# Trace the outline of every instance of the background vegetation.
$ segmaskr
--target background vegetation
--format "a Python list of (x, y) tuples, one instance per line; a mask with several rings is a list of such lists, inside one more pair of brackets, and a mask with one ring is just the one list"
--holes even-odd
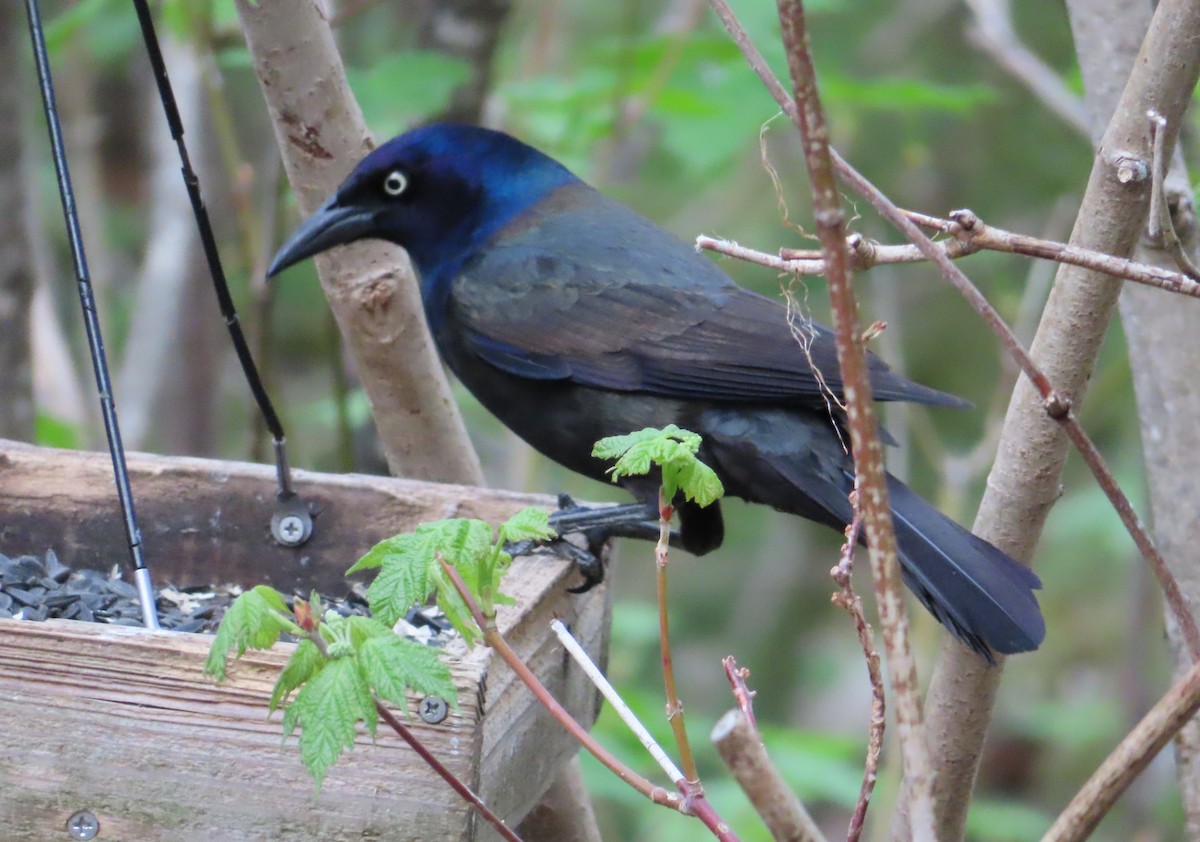
[[(624, 0), (608, 3), (522, 0), (503, 17), (483, 118), (560, 158), (583, 177), (689, 240), (701, 232), (762, 248), (809, 247), (807, 189), (796, 137), (701, 0)], [(46, 3), (55, 71), (110, 349), (120, 364), (118, 407), (139, 382), (160, 384), (137, 399), (147, 420), (130, 445), (161, 452), (262, 458), (262, 443), (194, 245), (186, 245), (166, 269), (147, 267), (146, 254), (169, 223), (155, 197), (156, 172), (177, 180), (175, 164), (155, 164), (166, 131), (129, 6), (120, 0)], [(965, 36), (971, 13), (954, 0), (813, 0), (808, 5), (817, 63), (836, 148), (898, 201), (934, 215), (967, 206), (1000, 227), (1063, 239), (1092, 162), (1089, 140), (995, 67)], [(1037, 556), (1049, 632), (1042, 650), (1010, 661), (969, 827), (974, 839), (1034, 840), (1098, 762), (1165, 687), (1169, 673), (1158, 597), (1119, 522), (1085, 470), (1073, 461)], [(680, 691), (697, 731), (730, 706), (719, 657), (731, 652), (752, 671), (760, 720), (770, 723), (768, 744), (801, 796), (830, 826), (842, 826), (858, 790), (869, 701), (864, 668), (848, 619), (828, 603), (839, 536), (793, 519), (730, 502), (726, 546), (701, 560), (675, 555), (672, 618)], [(260, 282), (265, 257), (296, 219), (231, 0), (176, 0), (162, 4), (176, 84), (195, 118), (187, 127), (244, 319), (259, 337), (297, 466), (328, 470), (380, 470), (364, 399), (356, 389), (310, 267), (297, 269), (268, 291)], [(858, 279), (867, 317), (889, 323), (874, 348), (913, 378), (971, 399), (967, 413), (888, 406), (885, 423), (903, 446), (889, 453), (890, 467), (959, 520), (970, 523), (990, 464), (992, 443), (1015, 375), (966, 305), (927, 267), (879, 267)], [(27, 53), (23, 52), (25, 167), (32, 190), (38, 281), (52, 306), (36, 313), (37, 441), (90, 447), (100, 440), (66, 249)], [(437, 2), (347, 2), (332, 5), (353, 85), (376, 136), (385, 138), (445, 110), (476, 69), (471, 60), (442, 51), (424, 29)], [(651, 545), (625, 543), (616, 562), (617, 605), (609, 674), (644, 718), (666, 736), (658, 674)], [(1136, 504), (1143, 498), (1137, 421), (1123, 344), (1115, 327), (1080, 416)], [(461, 388), (458, 392), (491, 485), (616, 500), (611, 489), (566, 475), (503, 430)], [(1164, 755), (1103, 824), (1097, 839), (1178, 839), (1181, 819), (1170, 759)], [(1011, 256), (984, 254), (969, 259), (970, 276), (1027, 340), (1047, 290), (1051, 270)], [(693, 839), (696, 827), (666, 811), (654, 811), (604, 773), (585, 764), (607, 839)], [(186, 278), (169, 354), (130, 356), (130, 328), (150, 286), (169, 273)], [(1065, 13), (1057, 2), (1014, 3), (1021, 37), (1074, 88), (1080, 88)], [(730, 261), (724, 267), (742, 283), (771, 295), (793, 283), (818, 320), (828, 321), (819, 278), (800, 283)], [(786, 78), (773, 4), (744, 0), (732, 4), (782, 78)], [(711, 754), (703, 758), (711, 799), (741, 830), (758, 824)], [(925, 681), (941, 631), (928, 616), (915, 612)], [(599, 728), (632, 759), (640, 752), (618, 724), (603, 717)], [(886, 817), (898, 780), (884, 780), (873, 815)], [(867, 215), (854, 228), (896, 241), (878, 221)], [(786, 202), (793, 225), (781, 225), (779, 201)], [(868, 829), (881, 839), (887, 823), (876, 820)], [(783, 183), (778, 198), (765, 162)]]

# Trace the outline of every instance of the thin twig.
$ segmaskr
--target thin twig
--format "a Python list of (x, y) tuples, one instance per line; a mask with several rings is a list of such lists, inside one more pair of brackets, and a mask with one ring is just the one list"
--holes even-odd
[(733, 656), (726, 656), (722, 661), (723, 666), (739, 709), (745, 716), (752, 727), (757, 728), (756, 718), (753, 709), (753, 699), (756, 691), (749, 690), (746, 681), (750, 674), (749, 668), (739, 667)]
[(729, 711), (720, 718), (712, 730), (712, 740), (727, 767), (762, 819), (773, 839), (800, 842), (825, 842), (825, 838), (803, 804), (789, 787), (769, 757), (760, 735), (741, 710), (736, 708)]
[(1171, 212), (1165, 183), (1170, 162), (1165, 155), (1166, 120), (1157, 110), (1151, 109), (1147, 112), (1152, 138), (1152, 191), (1147, 235), (1151, 241), (1162, 242), (1182, 272), (1192, 280), (1200, 279), (1200, 272), (1192, 261), (1177, 234)]
[(671, 781), (677, 785), (688, 782), (685, 774), (679, 769), (596, 665), (563, 623), (559, 619), (551, 620), (550, 625), (564, 647), (610, 704), (614, 711), (631, 730)]
[(416, 752), (421, 759), (450, 785), (465, 801), (473, 806), (496, 830), (502, 837), (510, 842), (521, 842), (520, 837), (489, 809), (485, 803), (468, 787), (464, 784), (432, 754), (426, 748), (406, 724), (393, 715), (377, 697), (375, 703), (377, 711), (382, 719)]
[(680, 761), (689, 782), (699, 784), (699, 777), (686, 731), (686, 726), (683, 706), (677, 691), (670, 644), (667, 603), (667, 574), (669, 542), (674, 508), (665, 498), (660, 486), (658, 503), (660, 531), (655, 550), (657, 596), (659, 616), (660, 648), (666, 696), (666, 712), (680, 755)]
[(1200, 707), (1200, 663), (1190, 669), (1155, 705), (1117, 746), (1080, 790), (1043, 838), (1041, 842), (1078, 842), (1088, 837), (1120, 796), (1175, 734), (1188, 722)]
[(887, 487), (856, 298), (851, 281), (852, 269), (845, 248), (845, 220), (809, 47), (803, 3), (799, 0), (777, 0), (783, 40), (794, 89), (794, 120), (800, 132), (812, 195), (816, 228), (828, 269), (826, 277), (834, 318), (836, 349), (844, 384), (843, 389), (865, 531), (867, 535), (877, 602), (888, 659), (889, 678), (894, 694), (897, 728), (905, 773), (908, 778), (914, 840), (934, 840), (933, 772), (925, 739), (916, 667), (912, 654)]
[(676, 782), (682, 797), (652, 784), (620, 761), (602, 746), (557, 702), (532, 671), (528, 668), (495, 627), (484, 615), (456, 569), (438, 554), (438, 561), (484, 634), (484, 642), (495, 651), (534, 695), (537, 700), (586, 749), (613, 773), (654, 802), (696, 817), (722, 842), (741, 842), (719, 815), (705, 796), (701, 788), (684, 779)]
[[(951, 235), (953, 239), (935, 241), (935, 246), (949, 259), (959, 259), (985, 250), (1024, 255), (1094, 270), (1115, 277), (1179, 294), (1200, 298), (1200, 284), (1186, 273), (1110, 255), (1069, 244), (1012, 232), (986, 224), (969, 209), (955, 210), (948, 219), (903, 210), (904, 214), (920, 225)], [(826, 273), (825, 262), (818, 251), (781, 249), (778, 254), (766, 253), (722, 239), (701, 235), (696, 238), (696, 247), (755, 263), (777, 271), (806, 276), (820, 276)], [(924, 251), (915, 244), (878, 244), (857, 233), (847, 235), (846, 245), (856, 270), (866, 270), (878, 265), (924, 262), (928, 259)]]
[(851, 496), (855, 515), (845, 531), (845, 539), (839, 564), (831, 570), (831, 575), (841, 590), (832, 596), (833, 603), (849, 613), (855, 622), (857, 635), (864, 654), (872, 691), (872, 702), (868, 733), (868, 743), (863, 778), (858, 799), (847, 833), (847, 842), (858, 842), (862, 833), (869, 804), (876, 783), (886, 721), (884, 685), (879, 656), (874, 646), (872, 631), (864, 616), (861, 599), (853, 589), (851, 581), (854, 549), (858, 542), (861, 520), (856, 491)]

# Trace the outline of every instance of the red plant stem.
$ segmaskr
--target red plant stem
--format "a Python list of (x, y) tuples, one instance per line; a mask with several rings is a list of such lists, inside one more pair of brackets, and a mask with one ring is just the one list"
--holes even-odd
[(741, 842), (728, 826), (720, 817), (705, 797), (702, 790), (686, 781), (678, 782), (682, 797), (654, 785), (624, 764), (594, 739), (548, 691), (533, 672), (528, 668), (495, 627), (483, 614), (457, 570), (438, 553), (437, 557), (442, 567), (484, 634), (486, 644), (498, 654), (533, 694), (540, 704), (586, 749), (614, 774), (655, 803), (667, 806), (687, 815), (694, 815), (707, 827), (720, 842)]
[(540, 703), (590, 752), (604, 765), (633, 787), (656, 803), (661, 803), (679, 809), (682, 799), (651, 783), (645, 778), (632, 771), (596, 741), (545, 688), (483, 614), (456, 569), (438, 555), (444, 570), (470, 611), (475, 621), (483, 632), (487, 645), (494, 649), (497, 653), (531, 691)]
[(687, 734), (683, 706), (679, 698), (676, 685), (670, 644), (667, 602), (667, 568), (671, 518), (674, 512), (673, 506), (664, 499), (661, 487), (659, 493), (660, 534), (655, 549), (657, 594), (659, 616), (660, 648), (666, 696), (666, 712), (680, 755), (680, 763), (686, 779), (693, 784), (699, 784), (699, 777)]
[(755, 691), (750, 690), (746, 682), (750, 672), (747, 668), (739, 667), (733, 656), (726, 656), (722, 661), (725, 672), (731, 686), (738, 707), (746, 718), (751, 728), (757, 731), (756, 718), (753, 709), (753, 699)]
[(418, 755), (427, 764), (455, 790), (465, 801), (473, 806), (497, 831), (502, 837), (510, 842), (522, 842), (521, 838), (490, 810), (484, 802), (467, 786), (463, 783), (428, 750), (406, 724), (393, 715), (379, 699), (375, 699), (376, 708), (380, 716)]

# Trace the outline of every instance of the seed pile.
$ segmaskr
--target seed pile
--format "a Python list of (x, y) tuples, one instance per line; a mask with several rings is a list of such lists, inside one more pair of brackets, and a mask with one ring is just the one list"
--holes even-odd
[[(50, 619), (66, 619), (131, 626), (143, 626), (136, 587), (120, 578), (120, 568), (115, 566), (109, 574), (86, 568), (74, 569), (61, 563), (53, 549), (43, 557), (24, 555), (13, 558), (0, 554), (0, 617), (39, 621)], [(215, 631), (229, 606), (242, 591), (239, 585), (216, 585), (182, 588), (166, 585), (156, 590), (156, 603), (162, 628), (176, 631), (210, 633)], [(435, 606), (413, 610), (397, 623), (396, 631), (406, 638), (429, 645), (442, 646), (450, 639), (450, 624)], [(322, 595), (322, 604), (344, 616), (370, 614), (362, 583), (354, 583), (344, 597)]]

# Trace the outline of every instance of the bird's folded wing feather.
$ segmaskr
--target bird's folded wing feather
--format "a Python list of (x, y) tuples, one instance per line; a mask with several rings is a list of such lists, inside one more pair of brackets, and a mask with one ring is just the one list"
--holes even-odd
[[(478, 357), (512, 374), (537, 379), (565, 379), (592, 387), (684, 398), (743, 402), (764, 401), (823, 406), (825, 387), (840, 397), (842, 385), (831, 331), (788, 312), (782, 304), (738, 287), (707, 258), (631, 211), (592, 192), (592, 206), (586, 216), (568, 208), (524, 224), (471, 259), (453, 285), (452, 304), (463, 341)], [(960, 399), (913, 383), (889, 370), (880, 358), (870, 355), (870, 367), (876, 399), (957, 405)]]

